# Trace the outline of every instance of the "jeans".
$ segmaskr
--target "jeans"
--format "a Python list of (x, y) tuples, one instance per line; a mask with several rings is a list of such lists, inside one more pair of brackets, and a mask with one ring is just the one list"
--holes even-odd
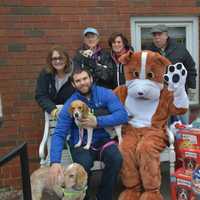
[[(98, 189), (97, 198), (99, 200), (112, 200), (113, 198), (113, 192), (115, 185), (117, 182), (117, 178), (122, 165), (122, 157), (120, 152), (118, 149), (117, 145), (113, 144), (105, 148), (101, 154), (101, 161), (103, 161), (105, 165), (102, 175), (100, 185)], [(100, 151), (92, 150), (86, 150), (81, 147), (75, 149), (72, 145), (70, 148), (71, 150), (71, 154), (74, 162), (76, 162), (80, 164), (84, 167), (87, 172), (89, 177), (91, 173), (90, 169), (92, 168), (94, 160), (99, 160), (100, 156)], [(87, 199), (88, 200), (89, 199), (88, 195), (88, 191), (87, 190), (85, 200)], [(90, 185), (89, 182), (88, 185)]]

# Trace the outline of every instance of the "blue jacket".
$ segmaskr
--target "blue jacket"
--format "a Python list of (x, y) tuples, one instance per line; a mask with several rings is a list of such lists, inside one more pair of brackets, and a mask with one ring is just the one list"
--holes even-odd
[[(91, 109), (95, 109), (102, 108), (107, 109), (110, 114), (99, 116), (97, 118), (97, 122), (98, 128), (94, 129), (93, 133), (92, 146), (102, 141), (110, 138), (110, 135), (106, 132), (104, 128), (121, 124), (127, 123), (128, 119), (127, 113), (125, 109), (116, 95), (110, 90), (99, 86), (93, 85), (91, 91), (91, 96), (90, 100), (87, 99), (78, 92), (76, 92), (67, 100), (62, 109), (60, 113), (54, 133), (52, 136), (51, 151), (50, 155), (51, 163), (59, 163), (61, 160), (61, 156), (64, 144), (66, 138), (70, 133), (70, 143), (73, 145), (78, 142), (78, 128), (75, 123), (73, 118), (70, 115), (68, 111), (71, 102), (78, 99), (84, 101)], [(83, 143), (86, 143), (87, 135), (85, 130), (83, 139)]]

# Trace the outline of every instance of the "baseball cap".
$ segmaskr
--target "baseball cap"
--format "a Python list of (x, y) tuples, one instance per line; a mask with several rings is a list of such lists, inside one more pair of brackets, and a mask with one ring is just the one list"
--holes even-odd
[(97, 35), (98, 37), (99, 35), (99, 33), (95, 28), (91, 27), (87, 27), (83, 32), (84, 37), (87, 33), (92, 33)]
[(157, 33), (161, 32), (160, 33), (164, 32), (168, 32), (168, 27), (165, 25), (156, 25), (152, 27), (151, 32), (152, 33), (154, 33), (159, 32)]

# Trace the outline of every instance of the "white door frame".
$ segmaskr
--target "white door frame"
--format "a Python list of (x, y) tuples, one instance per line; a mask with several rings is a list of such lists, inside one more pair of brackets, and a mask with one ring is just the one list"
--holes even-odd
[(197, 88), (192, 92), (195, 93), (195, 97), (193, 101), (190, 101), (190, 104), (193, 105), (199, 104), (199, 27), (198, 23), (199, 23), (198, 17), (184, 17), (186, 16), (180, 17), (159, 16), (155, 17), (153, 16), (149, 16), (147, 17), (131, 17), (131, 43), (134, 48), (135, 51), (141, 50), (141, 28), (144, 27), (151, 27), (158, 24), (164, 24), (168, 26), (169, 27), (185, 27), (186, 31), (186, 47), (192, 56), (196, 64), (197, 74)]

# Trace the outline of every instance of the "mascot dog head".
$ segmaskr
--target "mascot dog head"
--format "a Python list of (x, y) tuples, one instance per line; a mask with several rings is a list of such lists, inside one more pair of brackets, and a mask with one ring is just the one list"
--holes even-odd
[(145, 51), (135, 52), (130, 51), (120, 57), (120, 62), (124, 64), (125, 66), (124, 72), (125, 71), (126, 84), (128, 88), (128, 94), (134, 98), (151, 99), (158, 99), (160, 95), (160, 92), (164, 85), (164, 81), (163, 77), (166, 71), (166, 67), (170, 64), (171, 64), (169, 60), (157, 53), (149, 51)]

